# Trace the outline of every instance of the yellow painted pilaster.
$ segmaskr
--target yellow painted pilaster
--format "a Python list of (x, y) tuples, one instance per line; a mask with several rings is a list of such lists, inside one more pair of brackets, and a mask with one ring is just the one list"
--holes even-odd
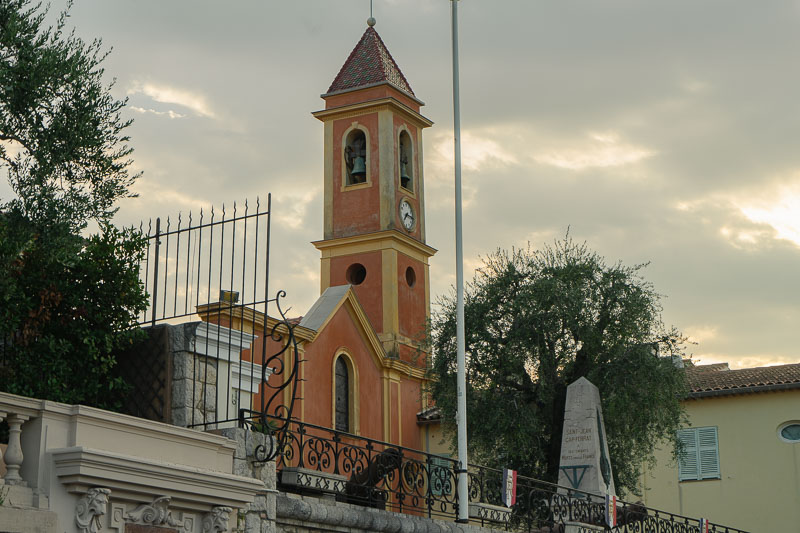
[(417, 159), (418, 183), (418, 191), (417, 191), (419, 206), (419, 210), (420, 238), (424, 243), (426, 239), (425, 208), (424, 186), (423, 155), (422, 128), (416, 128), (416, 140), (417, 138), (415, 154)]
[(334, 149), (333, 126), (333, 121), (328, 121), (324, 123), (324, 219), (324, 235), (327, 237), (333, 234), (333, 171)]
[(394, 179), (393, 178), (395, 170), (393, 123), (393, 114), (387, 109), (378, 111), (378, 139), (379, 175), (378, 179), (380, 186), (380, 228), (385, 229), (390, 229), (394, 227), (395, 197)]
[(390, 249), (382, 249), (382, 300), (383, 324), (382, 333), (399, 331), (399, 324), (398, 301), (397, 296), (398, 292), (397, 257), (397, 251)]
[(331, 262), (330, 257), (321, 257), (320, 280), (320, 295), (330, 286), (330, 264)]
[(384, 369), (384, 372), (381, 378), (382, 382), (382, 392), (383, 399), (382, 403), (383, 421), (383, 439), (385, 442), (389, 442), (391, 437), (391, 431), (390, 394), (390, 382), (388, 369)]

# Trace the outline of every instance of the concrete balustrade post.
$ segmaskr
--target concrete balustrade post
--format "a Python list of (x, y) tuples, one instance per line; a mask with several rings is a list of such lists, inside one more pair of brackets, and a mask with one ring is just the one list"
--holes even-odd
[(6, 484), (11, 485), (26, 485), (19, 474), (19, 471), (24, 459), (20, 438), (21, 434), (21, 425), (31, 417), (24, 415), (10, 414), (5, 417), (9, 427), (9, 442), (4, 457), (7, 471), (4, 479)]

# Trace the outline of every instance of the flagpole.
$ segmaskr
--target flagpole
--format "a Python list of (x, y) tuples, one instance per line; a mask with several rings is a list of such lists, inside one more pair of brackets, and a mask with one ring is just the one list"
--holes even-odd
[(469, 522), (468, 468), (466, 413), (465, 343), (464, 312), (463, 246), (462, 237), (462, 199), (461, 176), (460, 111), (458, 52), (458, 17), (457, 12), (458, 0), (451, 0), (452, 30), (452, 53), (454, 128), (455, 204), (457, 311), (457, 420), (458, 454), (460, 465), (458, 480), (458, 522)]

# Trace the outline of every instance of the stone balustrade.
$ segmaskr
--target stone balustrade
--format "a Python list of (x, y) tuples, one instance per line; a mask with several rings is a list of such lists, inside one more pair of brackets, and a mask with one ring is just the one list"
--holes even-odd
[[(265, 481), (235, 462), (238, 443), (226, 437), (88, 407), (27, 398), (0, 392), (0, 418), (9, 425), (9, 443), (2, 457), (7, 471), (0, 482), (0, 530), (27, 533), (122, 533), (136, 527), (166, 527), (184, 533), (221, 533), (229, 531), (229, 522), (236, 523), (239, 510), (249, 509), (255, 502), (262, 508), (268, 491)], [(274, 491), (274, 465), (271, 478)]]
[(30, 420), (38, 417), (37, 404), (42, 403), (36, 400), (5, 394), (0, 397), (0, 421), (5, 421), (9, 427), (9, 440), (7, 448), (2, 454), (2, 460), (6, 467), (6, 472), (0, 481), (0, 485), (26, 487), (28, 484), (21, 473), (26, 453), (23, 449), (22, 439), (23, 425)]

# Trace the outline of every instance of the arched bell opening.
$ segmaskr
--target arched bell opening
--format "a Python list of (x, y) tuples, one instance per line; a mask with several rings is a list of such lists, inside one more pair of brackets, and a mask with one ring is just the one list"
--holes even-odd
[(361, 184), (367, 182), (367, 145), (365, 132), (363, 130), (356, 128), (347, 135), (344, 151), (347, 175), (346, 180), (347, 185)]
[(407, 131), (401, 131), (399, 137), (399, 151), (400, 186), (405, 189), (413, 192), (413, 151), (411, 138)]

